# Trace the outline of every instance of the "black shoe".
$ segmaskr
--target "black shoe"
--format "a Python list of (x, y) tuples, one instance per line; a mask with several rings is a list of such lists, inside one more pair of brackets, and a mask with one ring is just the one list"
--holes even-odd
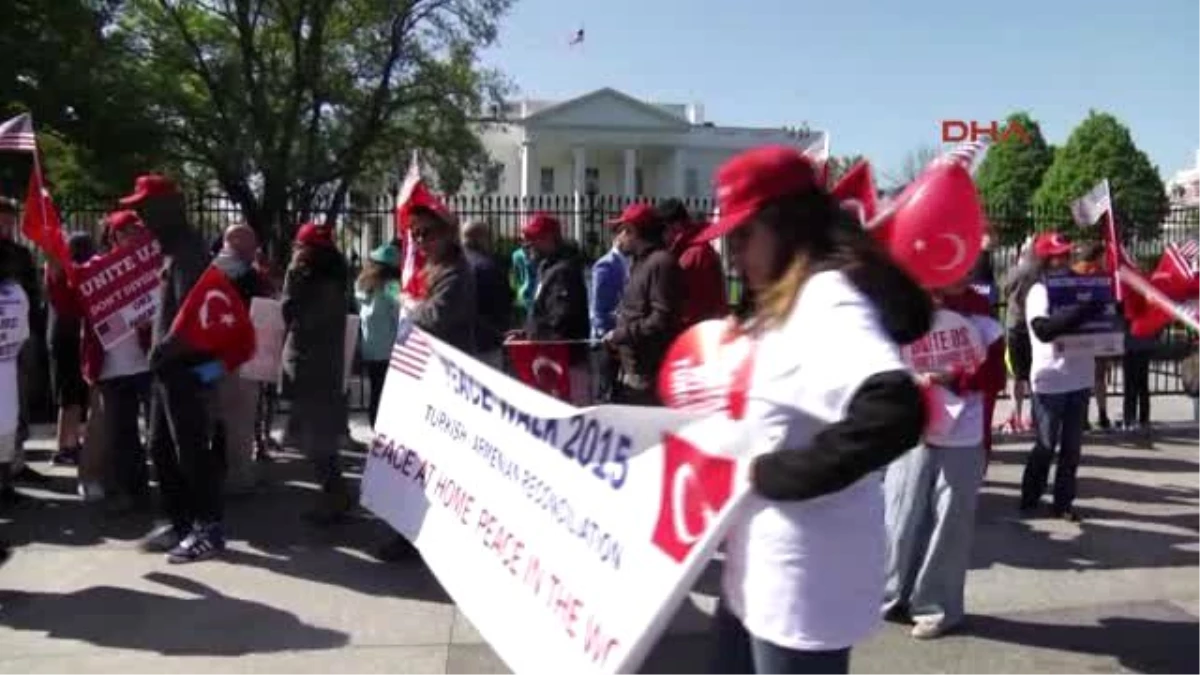
[(45, 475), (36, 471), (26, 464), (17, 473), (13, 475), (13, 481), (37, 485), (45, 485), (50, 483), (52, 479)]
[(1113, 425), (1110, 420), (1106, 415), (1102, 415), (1099, 419), (1099, 426), (1102, 430), (1107, 431), (1111, 429)]
[(78, 466), (81, 449), (78, 445), (74, 447), (60, 448), (51, 459), (51, 463), (56, 466)]
[(1019, 515), (1023, 518), (1030, 518), (1036, 516), (1039, 504), (1021, 504), (1019, 507)]
[(176, 547), (168, 553), (167, 561), (172, 564), (183, 564), (211, 559), (221, 554), (226, 548), (222, 525), (215, 523), (195, 527)]
[(28, 501), (29, 497), (19, 492), (11, 485), (6, 485), (0, 488), (0, 507), (6, 508), (15, 507)]

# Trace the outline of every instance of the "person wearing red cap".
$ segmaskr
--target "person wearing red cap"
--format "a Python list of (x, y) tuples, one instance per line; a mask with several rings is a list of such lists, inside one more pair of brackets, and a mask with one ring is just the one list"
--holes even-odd
[(221, 464), (211, 447), (210, 406), (214, 383), (203, 378), (195, 369), (213, 361), (212, 356), (194, 352), (171, 331), (182, 304), (208, 266), (207, 245), (199, 233), (188, 223), (183, 196), (173, 181), (162, 175), (150, 174), (137, 177), (133, 193), (119, 201), (122, 207), (136, 211), (148, 230), (158, 239), (164, 258), (160, 298), (152, 325), (152, 344), (148, 361), (153, 376), (150, 430), (150, 453), (156, 470), (166, 522), (156, 527), (140, 544), (146, 552), (166, 552), (169, 563), (186, 563), (212, 558), (225, 550)]
[(351, 309), (346, 282), (348, 272), (345, 259), (334, 243), (332, 226), (308, 222), (298, 229), (294, 244), (292, 260), (285, 277), (282, 299), (282, 310), (287, 333), (282, 360), (292, 404), (290, 415), (297, 447), (313, 465), (322, 493), (318, 506), (305, 516), (318, 526), (337, 523), (353, 508), (354, 500), (342, 475), (338, 454), (344, 426), (345, 321)]
[(754, 295), (746, 320), (732, 328), (748, 333), (757, 347), (743, 421), (752, 445), (729, 450), (750, 458), (746, 475), (752, 490), (726, 538), (722, 590), (716, 617), (715, 672), (847, 673), (851, 647), (878, 628), (884, 587), (886, 537), (880, 469), (920, 442), (927, 417), (916, 378), (901, 358), (899, 346), (924, 336), (932, 325), (932, 300), (826, 191), (812, 162), (793, 147), (771, 146), (743, 152), (719, 168), (716, 178), (719, 215), (696, 239), (703, 242), (727, 235), (733, 263)]
[(616, 316), (616, 327), (602, 339), (619, 354), (620, 370), (614, 400), (621, 403), (637, 405), (660, 405), (656, 384), (658, 372), (670, 344), (679, 333), (683, 297), (678, 263), (666, 246), (666, 226), (650, 204), (639, 203), (628, 206), (611, 224), (628, 237), (631, 257), (628, 280)]
[(1095, 359), (1093, 355), (1062, 348), (1054, 342), (1104, 311), (1104, 303), (1095, 301), (1052, 312), (1045, 278), (1049, 274), (1071, 274), (1068, 267), (1073, 249), (1071, 242), (1059, 233), (1040, 234), (1033, 243), (1033, 252), (1041, 275), (1030, 288), (1025, 298), (1025, 315), (1031, 337), (1031, 362), (1030, 375), (1035, 443), (1026, 461), (1022, 482), (1020, 508), (1022, 515), (1030, 515), (1036, 510), (1045, 491), (1051, 464), (1057, 459), (1054, 488), (1053, 515), (1072, 522), (1079, 519), (1072, 506), (1076, 493), (1076, 475), (1080, 458), (1084, 423), (1087, 412), (1089, 394), (1094, 383)]
[(571, 397), (578, 402), (585, 401), (589, 390), (588, 375), (588, 350), (585, 342), (588, 338), (590, 325), (584, 261), (578, 248), (563, 240), (560, 221), (548, 214), (536, 213), (522, 227), (522, 237), (529, 247), (528, 252), (535, 264), (537, 285), (528, 312), (523, 332), (512, 332), (510, 336), (522, 335), (531, 341), (580, 341), (570, 348)]
[(720, 257), (710, 242), (695, 241), (695, 235), (703, 229), (703, 224), (693, 221), (684, 204), (679, 199), (668, 199), (656, 207), (657, 214), (667, 227), (667, 241), (678, 262), (682, 287), (688, 289), (682, 298), (680, 328), (685, 329), (701, 321), (725, 317), (730, 313), (726, 292), (726, 280)]

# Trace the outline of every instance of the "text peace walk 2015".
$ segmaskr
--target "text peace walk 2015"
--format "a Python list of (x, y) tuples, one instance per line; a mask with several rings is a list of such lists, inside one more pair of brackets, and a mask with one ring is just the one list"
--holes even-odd
[(490, 558), (520, 582), (522, 587), (536, 600), (544, 600), (543, 606), (558, 622), (567, 635), (594, 663), (603, 664), (620, 642), (605, 631), (598, 617), (588, 614), (588, 606), (581, 594), (568, 587), (564, 576), (550, 569), (540, 555), (530, 548), (526, 539), (505, 523), (501, 517), (478, 504), (474, 495), (460, 483), (436, 468), (433, 463), (421, 458), (413, 448), (403, 446), (380, 434), (372, 445), (371, 453), (394, 467), (399, 466), (400, 473), (418, 483), (434, 505), (450, 511), (461, 526), (473, 528), (482, 546), (494, 555)]
[(535, 416), (517, 407), (474, 378), (452, 360), (438, 354), (437, 358), (444, 368), (448, 385), (453, 393), (472, 405), (499, 416), (506, 421), (523, 429), (532, 436), (558, 449), (578, 462), (582, 468), (589, 468), (594, 477), (609, 484), (614, 489), (620, 489), (628, 478), (629, 456), (634, 446), (630, 436), (585, 415), (576, 415), (561, 421), (567, 428), (560, 439), (560, 420)]
[[(586, 516), (576, 517), (576, 511), (568, 498), (557, 493), (551, 485), (529, 469), (522, 469), (515, 460), (507, 456), (491, 442), (479, 435), (475, 435), (469, 444), (472, 450), (492, 469), (512, 483), (526, 499), (532, 502), (542, 511), (548, 513), (554, 522), (585, 543), (591, 553), (615, 570), (620, 570), (623, 547), (617, 537), (606, 530), (594, 519)], [(427, 404), (424, 418), (427, 424), (457, 442), (465, 441), (469, 435), (465, 425), (444, 411)]]

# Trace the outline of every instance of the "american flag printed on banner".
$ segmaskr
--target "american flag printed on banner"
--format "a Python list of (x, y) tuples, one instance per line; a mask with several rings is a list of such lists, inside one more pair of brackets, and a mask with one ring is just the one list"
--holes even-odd
[(23, 113), (0, 124), (0, 150), (36, 152), (36, 137), (33, 129), (32, 118), (28, 113)]
[(417, 380), (422, 379), (427, 364), (432, 355), (432, 346), (423, 332), (414, 326), (410, 319), (405, 318), (401, 321), (391, 355), (390, 364), (391, 368), (405, 375)]

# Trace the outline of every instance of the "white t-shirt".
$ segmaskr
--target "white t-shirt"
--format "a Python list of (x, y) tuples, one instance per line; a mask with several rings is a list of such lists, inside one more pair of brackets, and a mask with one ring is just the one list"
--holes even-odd
[(1032, 320), (1049, 316), (1046, 284), (1039, 281), (1031, 287), (1026, 298), (1026, 320), (1029, 327), (1031, 346), (1031, 364), (1030, 381), (1034, 393), (1049, 394), (1065, 393), (1091, 389), (1094, 381), (1095, 358), (1091, 355), (1063, 349), (1053, 342), (1048, 343), (1040, 341), (1032, 329)]
[(19, 406), (18, 391), (18, 351), (29, 335), (29, 304), (27, 296), (19, 284), (12, 282), (0, 283), (0, 326), (0, 436), (16, 433), (18, 425)]
[[(801, 502), (771, 501), (753, 494), (727, 537), (722, 597), (752, 635), (781, 646), (806, 650), (841, 649), (861, 641), (880, 625), (879, 603), (884, 591), (885, 530), (882, 483), (875, 473), (836, 493)], [(847, 406), (865, 379), (880, 372), (906, 369), (897, 348), (883, 328), (873, 305), (839, 272), (823, 272), (809, 280), (784, 325), (763, 335), (758, 347), (745, 421), (782, 434), (782, 446), (802, 453), (817, 432), (844, 417)]]
[(102, 381), (149, 371), (147, 356), (141, 346), (136, 332), (111, 347), (105, 354), (102, 369), (98, 379)]
[[(954, 448), (977, 448), (983, 445), (984, 431), (984, 405), (985, 397), (981, 391), (968, 391), (957, 397), (961, 404), (961, 410), (953, 423), (944, 432), (927, 434), (925, 441), (931, 445)], [(963, 315), (977, 330), (985, 351), (1003, 335), (1003, 328), (999, 323), (990, 317), (978, 315)]]

